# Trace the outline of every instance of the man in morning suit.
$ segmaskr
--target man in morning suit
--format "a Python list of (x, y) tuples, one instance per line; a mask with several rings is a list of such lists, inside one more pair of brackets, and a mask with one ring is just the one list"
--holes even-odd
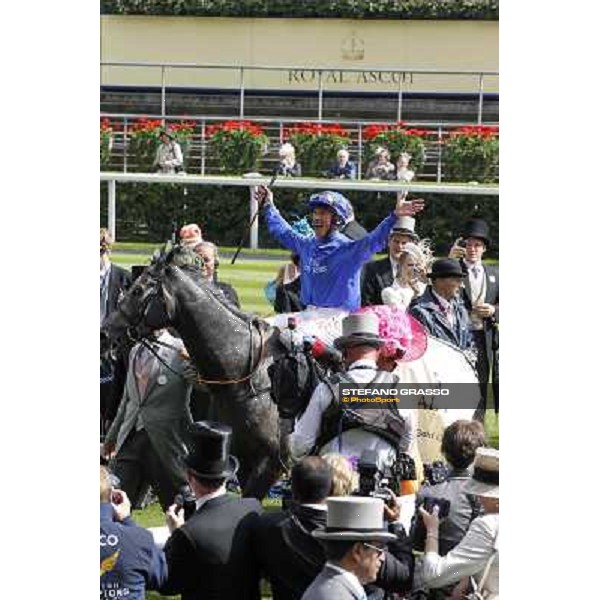
[(496, 414), (499, 410), (499, 379), (498, 375), (499, 317), (499, 270), (497, 265), (483, 264), (482, 258), (491, 242), (487, 223), (480, 219), (471, 219), (465, 225), (462, 235), (465, 244), (464, 248), (455, 243), (449, 255), (458, 259), (465, 274), (464, 287), (461, 291), (464, 304), (469, 314), (473, 339), (478, 353), (477, 369), (481, 388), (481, 401), (477, 414), (482, 417), (485, 410), (488, 384), (491, 375), (493, 397)]
[(164, 547), (169, 572), (167, 584), (161, 590), (162, 594), (182, 594), (182, 600), (260, 600), (259, 571), (254, 545), (257, 527), (262, 509), (258, 499), (232, 497), (226, 494), (226, 481), (235, 475), (239, 464), (236, 458), (229, 454), (232, 431), (230, 427), (209, 421), (200, 421), (193, 424), (189, 440), (190, 451), (185, 460), (189, 485), (196, 498), (196, 510), (184, 523), (183, 510), (174, 505), (169, 508), (166, 517), (171, 535)]

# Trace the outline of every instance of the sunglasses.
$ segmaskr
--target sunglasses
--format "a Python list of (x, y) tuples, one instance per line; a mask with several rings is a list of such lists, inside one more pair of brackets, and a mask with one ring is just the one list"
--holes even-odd
[(362, 545), (368, 548), (376, 551), (378, 555), (378, 557), (381, 557), (384, 553), (386, 548), (377, 546), (364, 542), (363, 541)]

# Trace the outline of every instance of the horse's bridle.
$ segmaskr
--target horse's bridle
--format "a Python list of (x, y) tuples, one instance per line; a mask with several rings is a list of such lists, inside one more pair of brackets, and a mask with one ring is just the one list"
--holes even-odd
[[(199, 374), (196, 380), (197, 384), (220, 385), (231, 385), (245, 382), (249, 380), (254, 376), (265, 356), (266, 345), (263, 332), (255, 317), (247, 322), (250, 332), (249, 373), (245, 376), (238, 379), (222, 380), (215, 380), (203, 379)], [(139, 312), (139, 318), (125, 330), (129, 339), (135, 343), (140, 343), (149, 351), (170, 371), (179, 377), (184, 378), (182, 373), (177, 372), (171, 367), (167, 363), (148, 342), (147, 338), (140, 335), (134, 335), (138, 330), (139, 325), (143, 322), (147, 315), (152, 300), (162, 293), (162, 284), (158, 279), (156, 288), (148, 293), (143, 303)], [(253, 331), (252, 327), (255, 323), (260, 337), (260, 353), (258, 359), (254, 365)], [(159, 345), (175, 350), (180, 349), (159, 340), (154, 340), (153, 343)], [(129, 322), (129, 317), (125, 311), (120, 310)], [(208, 293), (214, 294), (211, 289), (207, 289)]]

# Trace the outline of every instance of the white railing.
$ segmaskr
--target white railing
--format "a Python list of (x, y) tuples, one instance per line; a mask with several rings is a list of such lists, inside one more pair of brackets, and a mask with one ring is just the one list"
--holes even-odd
[[(330, 189), (342, 192), (352, 190), (368, 192), (388, 192), (407, 191), (419, 194), (432, 193), (454, 195), (499, 195), (499, 186), (484, 184), (449, 184), (403, 183), (395, 181), (383, 181), (335, 180), (304, 178), (280, 178), (273, 183), (273, 188)], [(183, 186), (196, 185), (244, 186), (250, 188), (257, 185), (267, 185), (272, 178), (268, 175), (262, 175), (258, 177), (244, 177), (204, 175), (173, 175), (141, 173), (100, 172), (100, 181), (108, 181), (108, 228), (116, 241), (116, 182), (127, 183), (178, 184)], [(251, 229), (250, 248), (254, 249), (258, 248), (258, 220), (255, 220)], [(250, 193), (250, 216), (258, 209), (256, 203)]]
[[(110, 162), (104, 167), (113, 171), (120, 170), (126, 173), (137, 170), (134, 157), (128, 149), (133, 125), (139, 119), (149, 119), (160, 120), (167, 125), (171, 122), (192, 121), (196, 123), (195, 131), (191, 136), (185, 163), (186, 172), (192, 174), (207, 175), (218, 174), (220, 169), (211, 153), (211, 147), (206, 135), (207, 126), (211, 124), (235, 119), (224, 117), (196, 117), (185, 115), (172, 116), (163, 120), (160, 115), (135, 115), (119, 113), (102, 113), (101, 118), (109, 119), (117, 129), (113, 134), (113, 145)], [(415, 177), (424, 181), (434, 181), (441, 185), (444, 181), (443, 137), (450, 131), (470, 123), (422, 122), (407, 122), (405, 127), (431, 130), (431, 136), (425, 140), (425, 162)], [(300, 123), (318, 122), (304, 119), (288, 119), (258, 118), (251, 121), (260, 125), (269, 139), (269, 152), (262, 159), (261, 168), (272, 171), (279, 159), (277, 151), (284, 139), (284, 128)], [(357, 178), (361, 180), (364, 169), (364, 153), (366, 142), (363, 133), (366, 126), (373, 125), (374, 121), (359, 121), (343, 120), (321, 120), (321, 124), (340, 124), (350, 132), (348, 147), (351, 157), (357, 164)], [(390, 125), (395, 123), (379, 121), (376, 123)]]
[(299, 72), (312, 74), (310, 81), (316, 83), (312, 91), (318, 95), (317, 117), (320, 122), (323, 117), (323, 96), (326, 91), (326, 83), (328, 75), (335, 73), (373, 73), (378, 75), (387, 74), (396, 88), (392, 91), (397, 94), (397, 119), (402, 120), (402, 106), (407, 84), (415, 75), (453, 77), (466, 77), (472, 80), (473, 92), (478, 94), (478, 106), (477, 123), (482, 124), (485, 81), (497, 80), (499, 75), (498, 71), (466, 70), (445, 70), (408, 67), (394, 68), (372, 68), (366, 67), (358, 68), (314, 66), (236, 65), (185, 63), (116, 62), (105, 61), (100, 63), (101, 69), (101, 85), (107, 85), (109, 69), (123, 69), (160, 70), (161, 117), (166, 118), (167, 75), (170, 70), (187, 70), (198, 71), (223, 70), (232, 72), (232, 84), (230, 88), (239, 94), (239, 118), (245, 118), (245, 95), (247, 88), (246, 75), (253, 71)]

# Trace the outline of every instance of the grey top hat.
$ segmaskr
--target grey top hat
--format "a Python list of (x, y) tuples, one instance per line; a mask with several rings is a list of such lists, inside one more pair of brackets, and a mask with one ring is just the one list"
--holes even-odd
[(409, 216), (402, 216), (397, 219), (389, 235), (399, 234), (408, 235), (414, 239), (418, 241), (419, 237), (415, 231), (415, 226), (416, 222), (414, 218)]
[(379, 337), (379, 320), (376, 314), (372, 313), (359, 313), (349, 315), (342, 320), (342, 335), (334, 340), (334, 344), (336, 348), (340, 349), (351, 346), (362, 345), (370, 345), (379, 348), (384, 344), (384, 340)]
[(336, 541), (373, 541), (388, 542), (397, 539), (395, 535), (388, 532), (384, 525), (383, 513), (384, 505), (383, 500), (377, 498), (352, 496), (332, 497), (327, 499), (327, 520), (325, 528), (317, 528), (311, 533), (314, 537), (321, 540)]

